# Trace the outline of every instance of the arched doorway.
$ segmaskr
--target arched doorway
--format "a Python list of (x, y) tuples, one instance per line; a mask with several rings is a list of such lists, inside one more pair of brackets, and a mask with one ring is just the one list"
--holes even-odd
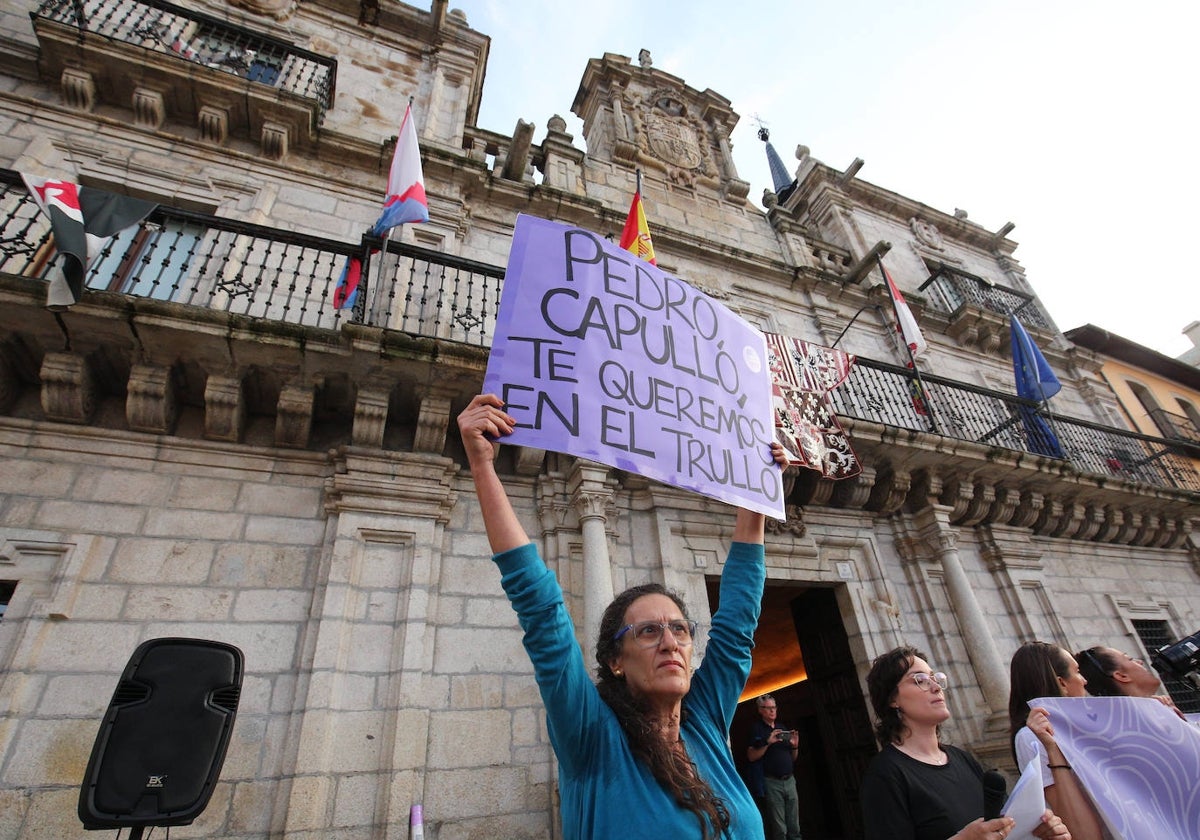
[[(746, 754), (750, 730), (757, 716), (754, 698), (765, 692), (775, 696), (780, 723), (800, 731), (800, 748), (794, 774), (799, 798), (801, 827), (805, 840), (850, 840), (861, 836), (860, 784), (867, 765), (876, 752), (871, 723), (833, 588), (800, 586), (768, 582), (756, 637), (752, 674), (730, 729), (730, 741), (737, 767), (747, 779), (748, 764)], [(716, 580), (708, 582), (711, 608), (717, 609)]]

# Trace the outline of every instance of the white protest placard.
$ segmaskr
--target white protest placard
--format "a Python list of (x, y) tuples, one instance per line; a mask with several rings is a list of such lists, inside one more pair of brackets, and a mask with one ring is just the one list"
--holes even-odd
[(483, 390), (499, 395), (518, 427), (504, 442), (572, 454), (635, 473), (783, 520), (782, 473), (769, 450), (775, 432), (764, 334), (707, 295), (590, 231), (524, 215), (517, 219)]

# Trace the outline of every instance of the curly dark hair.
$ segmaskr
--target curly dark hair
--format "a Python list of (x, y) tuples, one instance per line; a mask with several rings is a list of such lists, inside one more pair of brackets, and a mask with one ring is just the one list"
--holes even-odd
[(1070, 654), (1057, 645), (1038, 641), (1024, 643), (1014, 654), (1010, 664), (1010, 693), (1008, 705), (1010, 729), (1010, 746), (1016, 763), (1015, 736), (1024, 725), (1029, 713), (1029, 701), (1039, 697), (1051, 697), (1064, 696), (1057, 678), (1067, 679), (1070, 674)]
[(912, 646), (901, 646), (881, 655), (875, 659), (867, 676), (867, 684), (872, 705), (877, 720), (875, 734), (881, 746), (899, 743), (908, 729), (902, 720), (898, 709), (891, 706), (897, 692), (900, 681), (918, 657), (927, 661), (925, 653)]
[(1093, 696), (1119, 696), (1123, 694), (1112, 675), (1119, 668), (1121, 663), (1109, 648), (1101, 646), (1094, 646), (1073, 655), (1087, 683), (1087, 692)]
[[(664, 740), (660, 730), (648, 714), (648, 708), (630, 692), (626, 681), (613, 673), (609, 664), (619, 656), (623, 641), (613, 639), (624, 623), (625, 612), (639, 598), (649, 595), (662, 595), (672, 599), (685, 619), (689, 618), (686, 604), (678, 594), (657, 583), (648, 583), (625, 590), (610, 603), (601, 620), (595, 650), (599, 694), (615, 714), (628, 739), (632, 753), (646, 764), (654, 777), (674, 798), (681, 807), (696, 814), (701, 826), (703, 840), (719, 837), (731, 823), (727, 807), (700, 776), (686, 754)], [(681, 713), (681, 727), (687, 714), (685, 708)]]

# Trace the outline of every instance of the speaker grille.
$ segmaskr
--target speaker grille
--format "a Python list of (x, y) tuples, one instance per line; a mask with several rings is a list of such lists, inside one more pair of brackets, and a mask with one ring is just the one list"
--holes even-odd
[(141, 683), (130, 681), (122, 681), (116, 688), (111, 702), (113, 706), (122, 706), (144, 701), (150, 696), (150, 686)]
[(240, 687), (236, 686), (230, 686), (213, 691), (211, 697), (211, 701), (214, 705), (231, 713), (236, 712), (240, 698)]

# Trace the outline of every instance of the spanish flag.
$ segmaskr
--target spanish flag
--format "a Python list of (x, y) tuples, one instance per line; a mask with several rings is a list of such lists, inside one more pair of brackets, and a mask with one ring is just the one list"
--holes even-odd
[(619, 243), (620, 247), (647, 261), (653, 265), (657, 265), (652, 240), (643, 208), (640, 189), (640, 171), (638, 177), (638, 186), (635, 192)]

